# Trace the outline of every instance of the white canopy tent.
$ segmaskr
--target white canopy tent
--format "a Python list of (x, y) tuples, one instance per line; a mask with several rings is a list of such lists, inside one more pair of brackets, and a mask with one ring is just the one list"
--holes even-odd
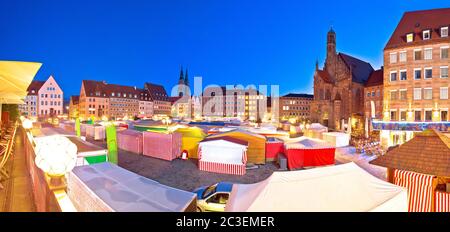
[(279, 211), (310, 212), (334, 212), (351, 211), (349, 212), (381, 211), (406, 212), (408, 208), (407, 190), (403, 188), (381, 180), (368, 173), (353, 163), (339, 165), (298, 171), (282, 172), (275, 172), (267, 179), (261, 182), (253, 184), (234, 184), (232, 190), (231, 195), (226, 207), (226, 211), (251, 211), (255, 212), (262, 211), (275, 212)]

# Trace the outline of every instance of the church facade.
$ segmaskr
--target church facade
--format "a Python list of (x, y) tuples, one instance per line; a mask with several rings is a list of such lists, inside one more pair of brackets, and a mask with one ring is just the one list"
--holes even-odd
[(314, 76), (314, 99), (311, 104), (311, 121), (320, 123), (332, 129), (339, 130), (344, 130), (344, 125), (350, 125), (354, 128), (362, 128), (364, 125), (364, 86), (374, 69), (369, 63), (341, 52), (336, 52), (336, 33), (331, 29), (327, 35), (327, 52), (324, 67), (320, 69), (317, 61)]

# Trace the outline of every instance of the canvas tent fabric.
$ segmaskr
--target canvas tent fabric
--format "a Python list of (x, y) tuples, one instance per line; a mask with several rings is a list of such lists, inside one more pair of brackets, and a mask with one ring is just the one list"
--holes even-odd
[(339, 132), (329, 132), (325, 133), (322, 133), (323, 140), (327, 142), (336, 147), (342, 147), (349, 146), (350, 138), (350, 134)]
[(277, 160), (278, 156), (277, 155), (281, 153), (282, 155), (284, 152), (284, 141), (280, 139), (272, 137), (268, 137), (270, 138), (267, 138), (266, 147), (266, 161), (273, 161)]
[(203, 171), (213, 172), (225, 174), (242, 175), (246, 174), (246, 167), (247, 157), (246, 153), (248, 142), (230, 137), (220, 137), (218, 138), (212, 138), (206, 139), (200, 142), (198, 151), (199, 163), (199, 169)]
[(181, 134), (176, 132), (168, 134), (162, 133), (151, 132), (145, 131), (147, 132), (143, 132), (143, 155), (161, 159), (171, 161), (181, 156), (181, 147), (182, 143), (181, 138)]
[(346, 164), (298, 171), (280, 172), (275, 172), (267, 179), (261, 182), (253, 184), (234, 184), (226, 207), (226, 211), (237, 212), (260, 212), (264, 211), (269, 212), (363, 212), (367, 211), (396, 212), (406, 212), (408, 208), (407, 203), (407, 194), (406, 189), (381, 180), (373, 176), (351, 162)]
[(197, 159), (198, 148), (199, 142), (203, 140), (206, 136), (206, 135), (201, 128), (195, 127), (190, 127), (188, 128), (179, 128), (174, 132), (180, 133), (182, 137), (182, 142), (181, 151), (187, 151), (188, 155), (188, 158), (193, 158)]
[(408, 212), (432, 212), (432, 208), (433, 202), (432, 203), (433, 189), (433, 180), (436, 176), (422, 174), (408, 171), (399, 170), (395, 169), (394, 172), (394, 184), (403, 187), (407, 188), (409, 198), (408, 201)]
[(235, 130), (221, 133), (213, 135), (208, 136), (208, 138), (230, 137), (241, 140), (247, 141), (249, 145), (247, 151), (248, 163), (259, 164), (265, 164), (265, 151), (266, 137), (261, 135), (256, 134), (240, 129)]
[(319, 123), (312, 123), (308, 129), (306, 129), (304, 135), (311, 138), (322, 139), (323, 137), (323, 133), (324, 133), (328, 132), (328, 128), (324, 126)]
[(435, 204), (435, 208), (436, 212), (450, 212), (450, 193), (448, 192), (442, 192), (436, 191)]
[(143, 133), (135, 130), (125, 130), (117, 133), (117, 137), (118, 147), (123, 150), (132, 152), (138, 154), (142, 154), (143, 146)]
[(41, 63), (31, 62), (9, 61), (0, 61), (0, 104), (24, 104), (23, 100), (27, 94), (27, 89), (30, 84), (38, 71), (42, 65)]
[(329, 144), (321, 140), (315, 139), (310, 138), (302, 136), (285, 143), (285, 155), (287, 159), (288, 168), (291, 170), (300, 168), (309, 167), (315, 167), (320, 166), (331, 165), (335, 164), (335, 148)]
[(99, 124), (94, 124), (92, 125), (86, 125), (86, 137), (92, 138), (95, 140), (104, 140), (105, 138), (105, 127)]
[(75, 167), (69, 175), (68, 182), (68, 194), (76, 209), (83, 212), (151, 212), (172, 212), (195, 211), (196, 207), (196, 194), (163, 185), (155, 181), (136, 174), (111, 163), (103, 163), (87, 166)]

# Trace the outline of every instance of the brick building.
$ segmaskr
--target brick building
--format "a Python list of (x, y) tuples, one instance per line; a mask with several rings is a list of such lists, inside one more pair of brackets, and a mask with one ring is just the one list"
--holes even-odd
[[(440, 9), (406, 12), (403, 16), (390, 38), (384, 49), (384, 102), (383, 123), (378, 124), (381, 131), (381, 142), (386, 147), (404, 143), (413, 137), (415, 133), (431, 126), (440, 130), (447, 130), (450, 126), (448, 122), (450, 103), (448, 95), (449, 82), (448, 69), (450, 62), (449, 55), (450, 39), (449, 34), (450, 16), (450, 8)], [(384, 125), (390, 124), (389, 129)]]
[(148, 95), (153, 103), (153, 113), (155, 116), (162, 117), (166, 117), (171, 115), (171, 103), (166, 91), (162, 85), (160, 85), (149, 83), (145, 83), (144, 88), (144, 90)]
[(310, 107), (313, 100), (314, 96), (310, 94), (300, 94), (290, 93), (279, 98), (279, 114), (282, 120), (297, 119), (295, 120), (306, 119), (310, 119)]
[(375, 71), (370, 75), (368, 80), (364, 88), (364, 103), (365, 105), (364, 110), (364, 114), (365, 118), (371, 120), (375, 119), (382, 120), (383, 110), (383, 67), (380, 69)]
[(351, 125), (356, 128), (360, 128), (364, 126), (363, 120), (364, 108), (364, 100), (363, 96), (364, 90), (364, 86), (369, 77), (374, 70), (370, 64), (357, 58), (348, 55), (341, 52), (339, 53), (336, 52), (336, 33), (331, 29), (327, 35), (327, 51), (325, 64), (322, 70), (319, 67), (318, 63), (316, 63), (316, 69), (314, 75), (314, 99), (311, 104), (311, 121), (317, 122), (334, 129), (341, 130), (342, 121), (347, 123), (351, 119)]

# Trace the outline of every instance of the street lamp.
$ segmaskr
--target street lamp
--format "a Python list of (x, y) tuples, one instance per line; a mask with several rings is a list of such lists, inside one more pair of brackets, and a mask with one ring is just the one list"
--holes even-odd
[(38, 167), (46, 173), (49, 178), (48, 182), (52, 190), (61, 189), (65, 189), (65, 184), (63, 180), (64, 175), (69, 172), (73, 169), (76, 163), (77, 155), (77, 149), (76, 145), (71, 142), (67, 137), (59, 135), (53, 135), (36, 139), (36, 155), (35, 162)]

